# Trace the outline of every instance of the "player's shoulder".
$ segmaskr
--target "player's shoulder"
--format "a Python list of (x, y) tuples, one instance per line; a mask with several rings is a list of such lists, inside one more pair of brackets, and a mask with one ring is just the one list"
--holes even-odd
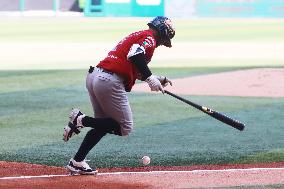
[(143, 31), (138, 31), (140, 35), (140, 40), (143, 41), (144, 46), (146, 43), (146, 45), (155, 47), (156, 43), (153, 32), (150, 30), (141, 30)]
[(130, 34), (130, 36), (141, 38), (147, 38), (155, 40), (154, 39), (154, 35), (152, 31), (150, 30), (139, 30), (141, 31), (137, 31)]
[(147, 48), (154, 48), (156, 47), (156, 43), (153, 32), (150, 30), (142, 30), (131, 33), (127, 38), (126, 38), (128, 42), (140, 44), (142, 46), (146, 49)]

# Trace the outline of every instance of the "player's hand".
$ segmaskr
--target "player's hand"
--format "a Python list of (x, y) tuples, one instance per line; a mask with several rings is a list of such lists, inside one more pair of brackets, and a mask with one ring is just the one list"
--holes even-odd
[(164, 76), (156, 76), (158, 80), (159, 80), (163, 87), (166, 87), (169, 83), (172, 87), (172, 81), (168, 78)]
[(148, 84), (152, 92), (153, 91), (158, 91), (156, 92), (161, 91), (164, 93), (163, 87), (161, 83), (157, 77), (158, 76), (152, 75), (150, 76), (145, 80)]

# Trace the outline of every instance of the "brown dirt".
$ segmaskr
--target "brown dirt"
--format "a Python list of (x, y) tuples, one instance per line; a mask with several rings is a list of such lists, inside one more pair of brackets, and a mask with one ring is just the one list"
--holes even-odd
[[(276, 163), (254, 164), (230, 165), (213, 165), (191, 166), (184, 167), (180, 166), (172, 167), (151, 167), (125, 168), (120, 168), (100, 169), (98, 176), (68, 176), (66, 170), (61, 167), (52, 167), (41, 165), (23, 163), (9, 162), (0, 162), (0, 189), (7, 189), (11, 188), (16, 189), (22, 189), (27, 188), (31, 189), (44, 188), (50, 189), (63, 188), (68, 188), (72, 189), (79, 188), (133, 188), (174, 188), (215, 187), (250, 185), (261, 185), (284, 184), (284, 162)], [(35, 176), (40, 175), (42, 176), (37, 178), (33, 177), (29, 178), (19, 177), (20, 176)], [(271, 168), (269, 169), (259, 169), (261, 168)]]
[[(253, 69), (236, 71), (211, 74), (200, 76), (189, 77), (180, 79), (173, 79), (173, 86), (166, 87), (167, 89), (178, 94), (195, 95), (230, 96), (255, 97), (284, 97), (284, 68), (275, 69), (277, 68), (256, 68), (258, 69)], [(142, 92), (150, 92), (149, 87), (144, 83), (134, 86), (133, 91)]]

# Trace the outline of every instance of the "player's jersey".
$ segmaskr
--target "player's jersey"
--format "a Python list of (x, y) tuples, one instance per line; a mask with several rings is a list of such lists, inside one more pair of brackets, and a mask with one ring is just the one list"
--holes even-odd
[(146, 61), (148, 63), (150, 62), (156, 47), (156, 42), (153, 35), (153, 31), (149, 30), (142, 30), (144, 31), (140, 31), (133, 33), (126, 37), (118, 43), (116, 47), (108, 53), (107, 57), (98, 64), (97, 67), (104, 68), (104, 69), (120, 75), (125, 78), (124, 79), (124, 83), (126, 91), (130, 91), (135, 83), (139, 73), (138, 72), (134, 64), (129, 61), (127, 57), (133, 44), (137, 44), (139, 45), (144, 49)]

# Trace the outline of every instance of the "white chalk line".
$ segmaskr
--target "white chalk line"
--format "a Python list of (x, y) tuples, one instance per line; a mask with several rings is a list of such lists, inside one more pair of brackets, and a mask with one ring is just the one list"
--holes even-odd
[[(284, 171), (284, 168), (249, 168), (247, 169), (230, 169), (212, 170), (200, 170), (182, 171), (155, 171), (137, 172), (116, 172), (102, 173), (98, 173), (97, 176), (112, 175), (135, 174), (159, 174), (164, 173), (162, 174), (169, 173), (208, 173), (217, 172), (221, 173), (226, 172), (243, 172), (266, 171)], [(43, 178), (60, 177), (68, 177), (72, 175), (66, 174), (64, 175), (47, 175), (29, 176), (25, 176), (7, 177), (0, 177), (0, 180), (5, 180), (24, 179)], [(88, 176), (93, 176), (91, 175), (85, 175)]]

